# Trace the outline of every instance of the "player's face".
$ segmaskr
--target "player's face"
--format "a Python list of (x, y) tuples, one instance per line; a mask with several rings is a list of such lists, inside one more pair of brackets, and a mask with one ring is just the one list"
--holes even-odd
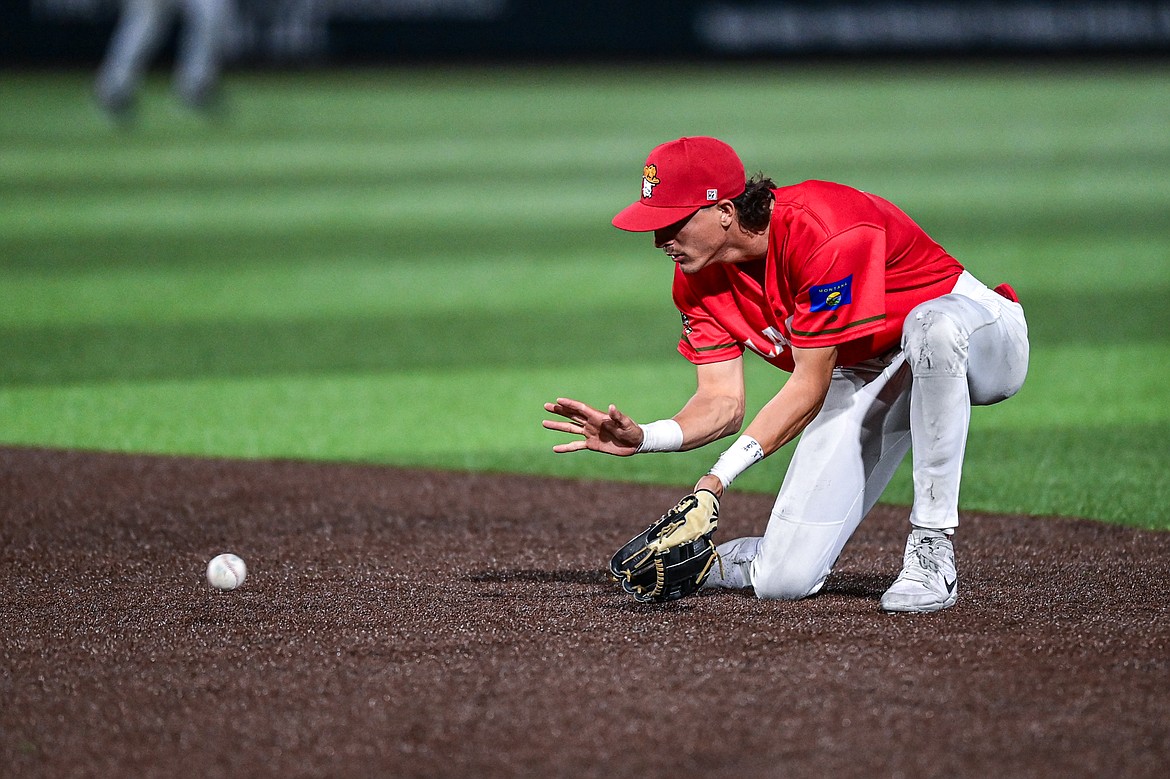
[(720, 210), (715, 205), (700, 209), (686, 219), (654, 232), (655, 246), (663, 250), (679, 267), (684, 273), (693, 274), (715, 261), (720, 261), (720, 253), (726, 242), (726, 231)]

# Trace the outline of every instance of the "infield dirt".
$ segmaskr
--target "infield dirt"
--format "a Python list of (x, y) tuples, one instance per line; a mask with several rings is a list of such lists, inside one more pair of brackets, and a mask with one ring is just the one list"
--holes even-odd
[[(521, 776), (1164, 777), (1170, 770), (1170, 535), (1085, 521), (966, 514), (956, 539), (961, 593), (957, 607), (932, 615), (883, 615), (877, 600), (896, 575), (907, 530), (904, 509), (881, 506), (862, 524), (821, 596), (798, 602), (762, 602), (745, 593), (707, 593), (666, 605), (637, 605), (602, 573), (610, 553), (679, 498), (679, 489), (346, 465), (154, 457), (0, 448), (0, 616), (0, 772), (7, 776), (287, 776), (488, 777)], [(772, 498), (732, 492), (723, 502), (719, 539), (762, 531)], [(222, 594), (203, 578), (208, 559), (226, 550), (243, 556), (250, 572), (243, 588)]]

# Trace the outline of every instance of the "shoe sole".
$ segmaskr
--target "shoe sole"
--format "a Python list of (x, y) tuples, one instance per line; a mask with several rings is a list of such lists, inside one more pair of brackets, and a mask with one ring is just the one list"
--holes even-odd
[(938, 611), (951, 607), (957, 602), (957, 594), (940, 603), (936, 602), (925, 604), (881, 604), (882, 610), (889, 613), (926, 613)]

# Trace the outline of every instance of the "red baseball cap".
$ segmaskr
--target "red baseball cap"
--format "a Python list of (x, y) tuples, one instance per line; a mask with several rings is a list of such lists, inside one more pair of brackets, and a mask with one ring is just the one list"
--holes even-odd
[(684, 137), (660, 145), (650, 152), (643, 171), (641, 198), (618, 213), (611, 222), (616, 228), (633, 232), (647, 232), (667, 227), (720, 200), (733, 198), (745, 192), (745, 175), (743, 163), (730, 145), (711, 137)]

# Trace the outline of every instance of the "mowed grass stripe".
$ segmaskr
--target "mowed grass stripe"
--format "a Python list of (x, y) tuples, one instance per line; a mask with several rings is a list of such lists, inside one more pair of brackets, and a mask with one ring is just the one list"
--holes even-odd
[(458, 265), (415, 263), (373, 257), (332, 259), (329, 263), (288, 264), (278, 269), (246, 265), (235, 269), (161, 268), (85, 271), (47, 278), (34, 272), (10, 274), (4, 284), (13, 293), (10, 305), (0, 308), (0, 324), (16, 329), (31, 329), (48, 325), (190, 322), (259, 322), (312, 316), (350, 318), (381, 314), (397, 316), (479, 313), (493, 315), (563, 311), (567, 300), (579, 295), (584, 282), (580, 269), (588, 263), (590, 278), (621, 277), (625, 283), (600, 285), (588, 295), (591, 308), (628, 306), (632, 313), (647, 304), (647, 290), (658, 289), (663, 299), (658, 308), (673, 312), (669, 299), (671, 267), (665, 257), (649, 256), (642, 261), (578, 251), (555, 256), (492, 255), (462, 260)]
[[(1170, 72), (1165, 68), (832, 68), (775, 66), (665, 70), (552, 68), (236, 75), (232, 80), (235, 113), (223, 124), (205, 124), (171, 105), (165, 80), (151, 79), (140, 124), (125, 134), (107, 127), (88, 104), (86, 74), (0, 76), (0, 128), (0, 282), (12, 303), (0, 315), (0, 441), (94, 448), (247, 456), (284, 456), (491, 469), (688, 484), (713, 461), (721, 445), (685, 455), (626, 459), (551, 456), (552, 435), (539, 428), (540, 402), (567, 393), (600, 405), (614, 401), (643, 421), (671, 414), (693, 389), (693, 369), (674, 353), (679, 324), (668, 298), (670, 267), (645, 236), (624, 235), (607, 226), (614, 210), (635, 196), (647, 148), (677, 134), (711, 133), (735, 142), (751, 170), (765, 170), (783, 183), (812, 177), (838, 179), (893, 198), (984, 279), (1013, 281), (1028, 306), (1034, 345), (1032, 376), (1012, 402), (975, 412), (963, 501), (967, 508), (1090, 516), (1170, 528), (1166, 440), (1170, 241), (1163, 224), (1170, 205)], [(757, 409), (780, 385), (784, 376), (749, 359), (749, 406)], [(774, 490), (788, 455), (784, 453), (747, 473), (735, 488)], [(892, 502), (910, 500), (904, 472), (885, 495)]]

